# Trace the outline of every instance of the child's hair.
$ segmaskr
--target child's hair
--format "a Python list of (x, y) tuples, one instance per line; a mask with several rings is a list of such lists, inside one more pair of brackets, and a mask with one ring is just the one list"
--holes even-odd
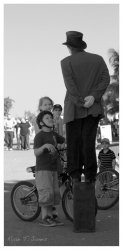
[(110, 142), (108, 138), (103, 138), (101, 141), (101, 143), (105, 142), (110, 145)]
[(39, 113), (36, 119), (37, 124), (40, 130), (42, 127), (40, 123), (43, 119), (44, 115), (48, 114), (52, 116), (53, 119), (53, 114), (49, 111), (43, 111)]
[(52, 105), (52, 107), (54, 103), (52, 99), (47, 96), (45, 96), (39, 99), (38, 110), (40, 110), (40, 106), (42, 105), (44, 100), (46, 99), (50, 101)]
[(62, 106), (59, 104), (55, 104), (53, 107), (53, 111), (56, 109), (60, 109), (58, 110), (62, 111)]

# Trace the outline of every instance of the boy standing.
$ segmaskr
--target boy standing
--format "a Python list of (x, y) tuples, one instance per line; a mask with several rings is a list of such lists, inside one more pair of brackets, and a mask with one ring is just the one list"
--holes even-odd
[(39, 198), (39, 203), (41, 204), (42, 210), (42, 221), (39, 223), (43, 226), (51, 226), (62, 225), (64, 224), (57, 219), (53, 217), (53, 211), (52, 207), (56, 205), (59, 205), (60, 199), (60, 195), (58, 182), (57, 167), (57, 162), (58, 154), (55, 147), (57, 142), (61, 144), (64, 143), (64, 138), (56, 133), (52, 130), (53, 126), (53, 116), (51, 112), (49, 111), (41, 111), (37, 117), (37, 123), (41, 131), (35, 136), (34, 141), (34, 151), (36, 158), (36, 172), (35, 177)]
[(116, 157), (113, 151), (109, 148), (110, 144), (109, 140), (108, 138), (104, 138), (101, 143), (102, 145), (102, 149), (99, 153), (98, 158), (98, 163), (99, 171), (107, 170), (107, 169), (111, 168), (115, 168), (116, 160), (115, 161)]

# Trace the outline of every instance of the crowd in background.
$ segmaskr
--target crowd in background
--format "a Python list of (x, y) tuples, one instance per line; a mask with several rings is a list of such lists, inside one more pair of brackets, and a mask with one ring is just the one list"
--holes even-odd
[[(29, 121), (27, 117), (24, 117), (20, 119), (18, 118), (13, 118), (9, 113), (8, 115), (4, 117), (4, 134), (5, 150), (13, 150), (13, 142), (15, 142), (17, 151), (18, 150), (29, 150), (30, 148), (30, 141), (31, 143), (35, 136), (39, 131), (39, 129), (35, 118), (34, 124), (33, 124)], [(65, 125), (63, 123), (63, 118), (61, 117), (62, 111), (62, 106), (59, 104), (57, 104), (53, 105), (53, 101), (48, 97), (44, 97), (39, 100), (39, 104), (38, 111), (40, 112), (44, 110), (52, 110), (53, 115), (54, 119), (54, 131), (58, 133), (60, 135), (66, 137), (65, 129)]]
[[(4, 134), (5, 150), (13, 150), (13, 141), (16, 145), (16, 149), (19, 150), (29, 150), (30, 148), (30, 143), (33, 143), (33, 140), (39, 129), (36, 122), (36, 119), (34, 124), (31, 123), (27, 117), (17, 118), (13, 118), (9, 113), (8, 115), (4, 117)], [(52, 111), (54, 119), (54, 131), (66, 138), (66, 133), (65, 124), (63, 123), (62, 112), (62, 106), (59, 104), (52, 105), (54, 104), (52, 100), (48, 97), (43, 97), (39, 99), (38, 112), (40, 112), (44, 110), (47, 110)], [(119, 140), (119, 119), (115, 119), (109, 123), (111, 125), (112, 139), (113, 141), (118, 140)], [(100, 143), (101, 141), (101, 133), (100, 126), (105, 125), (105, 120), (101, 119), (99, 123), (97, 131), (96, 143)]]
[(28, 120), (26, 117), (24, 117), (20, 119), (11, 117), (11, 116), (9, 113), (7, 117), (4, 117), (4, 136), (5, 146), (5, 150), (13, 150), (13, 141), (16, 137), (16, 143), (18, 151), (19, 149), (24, 150), (28, 150), (30, 149), (30, 145), (29, 138), (31, 133), (32, 125)]

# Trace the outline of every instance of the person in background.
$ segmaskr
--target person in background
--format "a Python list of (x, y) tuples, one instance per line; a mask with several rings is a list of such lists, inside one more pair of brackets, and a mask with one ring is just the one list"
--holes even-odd
[(23, 118), (22, 117), (21, 122), (19, 125), (20, 129), (20, 133), (21, 145), (21, 150), (26, 150), (27, 149), (28, 150), (30, 148), (27, 148), (28, 141), (28, 137), (30, 124), (28, 122), (27, 124), (25, 118)]
[[(45, 110), (51, 111), (53, 107), (54, 101), (53, 103), (52, 99), (47, 96), (43, 96), (45, 97), (40, 98), (38, 106), (38, 111), (41, 112)], [(35, 123), (35, 134), (37, 134), (40, 130), (36, 122)]]
[(20, 127), (19, 126), (21, 122), (19, 118), (17, 118), (16, 120), (15, 131), (16, 129), (16, 134), (17, 146), (17, 150), (19, 150), (21, 145), (20, 138)]
[(4, 122), (5, 138), (4, 138), (6, 145), (6, 150), (13, 150), (13, 144), (14, 132), (14, 128), (16, 124), (16, 122), (14, 118), (12, 118), (10, 114), (8, 114)]
[(54, 131), (58, 133), (59, 135), (63, 136), (63, 119), (61, 117), (62, 110), (62, 106), (59, 104), (55, 104), (53, 107), (53, 111), (54, 125)]
[[(28, 127), (27, 140), (27, 148), (29, 151), (30, 147), (30, 138), (31, 130), (32, 126), (27, 117), (25, 119), (26, 123), (29, 128)], [(29, 125), (30, 125), (30, 126), (29, 127)]]
[(103, 138), (101, 142), (102, 148), (103, 149), (99, 152), (98, 157), (98, 163), (99, 171), (101, 171), (106, 170), (111, 168), (115, 169), (116, 161), (116, 157), (114, 152), (109, 148), (110, 144), (109, 140), (108, 138), (104, 138), (104, 140)]
[(5, 139), (6, 139), (6, 130), (5, 123), (7, 119), (7, 115), (4, 115), (4, 143), (5, 141), (4, 145), (4, 149), (7, 150), (8, 150), (8, 147), (7, 147)]
[[(53, 130), (59, 134), (60, 135), (64, 137), (63, 124), (63, 119), (61, 117), (62, 110), (62, 106), (59, 104), (55, 104), (53, 107), (53, 115), (54, 123)], [(57, 160), (58, 171), (58, 175), (60, 175), (62, 173), (64, 165), (64, 163), (60, 161), (60, 159)], [(65, 148), (65, 143), (61, 146), (62, 145), (57, 145), (57, 148), (60, 149)], [(65, 159), (66, 155), (66, 151), (64, 151), (60, 153), (62, 154)]]
[(97, 168), (96, 153), (95, 146), (95, 142), (98, 124), (100, 119), (104, 116), (103, 108), (101, 99), (108, 86), (110, 82), (110, 78), (108, 69), (102, 57), (98, 55), (90, 53), (85, 51), (87, 45), (85, 41), (83, 41), (83, 33), (76, 31), (66, 31), (67, 41), (62, 45), (66, 45), (71, 55), (61, 60), (61, 67), (64, 81), (66, 88), (66, 94), (64, 102), (64, 122), (66, 125), (67, 156), (67, 169), (73, 180), (73, 182), (81, 182), (82, 167), (84, 167), (85, 181), (89, 183), (94, 183), (96, 178)]
[(60, 144), (64, 143), (64, 138), (53, 131), (53, 114), (49, 111), (47, 110), (40, 112), (38, 116), (37, 117), (37, 123), (40, 129), (40, 132), (36, 134), (35, 138), (34, 139), (34, 153), (36, 157), (36, 168), (35, 177), (37, 189), (38, 190), (39, 202), (41, 206), (42, 212), (42, 219), (40, 223), (40, 225), (45, 226), (50, 226), (63, 225), (63, 223), (55, 216), (54, 218), (53, 210), (53, 206), (59, 205), (60, 199), (60, 194), (58, 181), (57, 166), (57, 159), (59, 156), (55, 147), (56, 147), (58, 142)]

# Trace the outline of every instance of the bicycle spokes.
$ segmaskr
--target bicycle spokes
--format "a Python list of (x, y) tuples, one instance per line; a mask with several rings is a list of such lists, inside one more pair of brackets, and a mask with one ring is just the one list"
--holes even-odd
[(96, 196), (98, 201), (98, 205), (99, 209), (107, 209), (111, 207), (118, 201), (119, 195), (119, 180), (118, 173), (114, 170), (110, 169), (112, 170), (106, 170), (101, 172), (97, 175), (95, 187)]

